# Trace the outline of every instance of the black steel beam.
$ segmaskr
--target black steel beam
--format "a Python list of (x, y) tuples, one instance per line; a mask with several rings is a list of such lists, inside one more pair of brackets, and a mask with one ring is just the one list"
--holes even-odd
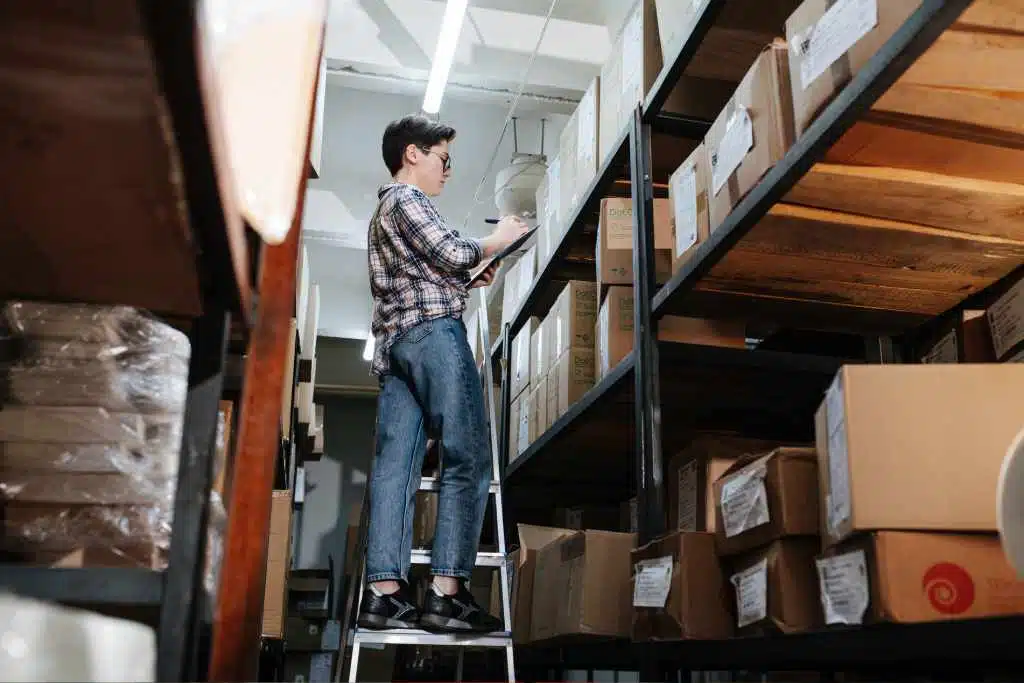
[(185, 409), (180, 459), (175, 497), (173, 523), (158, 634), (157, 681), (178, 682), (188, 680), (198, 653), (194, 649), (202, 618), (203, 573), (205, 568), (210, 494), (213, 481), (213, 467), (219, 402), (223, 388), (224, 368), (230, 334), (230, 314), (222, 311), (208, 313), (195, 321), (190, 333), (191, 351), (188, 394)]
[(923, 0), (921, 6), (883, 46), (824, 110), (789, 151), (739, 203), (720, 226), (713, 231), (709, 239), (698, 247), (693, 257), (685, 263), (655, 297), (654, 312), (659, 318), (673, 306), (672, 300), (688, 296), (698, 281), (706, 275), (803, 176), (848, 129), (852, 127), (889, 88), (960, 14), (972, 0)]
[(637, 107), (634, 112), (631, 134), (631, 172), (633, 211), (634, 330), (634, 398), (636, 481), (639, 545), (643, 545), (664, 533), (666, 524), (661, 439), (659, 363), (656, 322), (651, 315), (651, 302), (656, 288), (654, 262), (654, 205), (651, 152), (650, 126), (644, 123), (641, 107)]

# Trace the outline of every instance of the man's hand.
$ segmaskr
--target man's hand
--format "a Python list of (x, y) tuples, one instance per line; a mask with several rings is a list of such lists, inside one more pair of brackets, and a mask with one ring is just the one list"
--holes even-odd
[(493, 280), (497, 270), (498, 264), (493, 263), (488, 266), (470, 286), (471, 290), (473, 288), (484, 287), (490, 285)]
[(483, 249), (485, 258), (494, 255), (512, 243), (528, 231), (529, 227), (523, 219), (517, 216), (512, 215), (503, 217), (498, 223), (496, 229), (487, 237), (480, 241)]

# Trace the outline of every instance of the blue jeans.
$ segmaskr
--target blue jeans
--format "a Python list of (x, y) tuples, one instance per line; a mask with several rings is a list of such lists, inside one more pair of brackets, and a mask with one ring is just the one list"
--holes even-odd
[(432, 548), (432, 574), (468, 579), (474, 566), (492, 472), (492, 466), (482, 388), (462, 320), (446, 317), (425, 322), (405, 333), (390, 349), (390, 372), (382, 377), (377, 416), (376, 455), (370, 482), (370, 513), (366, 570), (368, 582), (406, 579), (409, 571), (415, 498), (425, 455), (428, 431), (441, 436), (442, 467), (435, 537)]

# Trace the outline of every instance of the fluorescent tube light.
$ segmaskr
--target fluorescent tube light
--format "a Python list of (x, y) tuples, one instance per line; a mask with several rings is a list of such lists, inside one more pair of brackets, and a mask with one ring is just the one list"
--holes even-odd
[(375, 344), (375, 339), (371, 331), (367, 337), (362, 356), (363, 360), (368, 362), (372, 360), (374, 354)]
[(452, 66), (467, 8), (468, 0), (447, 0), (446, 6), (433, 60), (422, 107), (423, 111), (428, 114), (438, 114)]

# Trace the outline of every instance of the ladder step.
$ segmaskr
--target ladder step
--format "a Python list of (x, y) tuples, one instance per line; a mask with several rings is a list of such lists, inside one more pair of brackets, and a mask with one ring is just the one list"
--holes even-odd
[[(419, 491), (438, 491), (440, 487), (440, 480), (435, 477), (422, 477), (420, 482)], [(489, 486), (489, 493), (493, 494), (498, 492), (499, 484), (497, 481), (492, 481)]]
[(423, 645), (477, 647), (507, 647), (513, 645), (511, 637), (508, 633), (474, 634), (442, 634), (410, 629), (376, 630), (357, 628), (351, 633), (349, 646), (356, 642), (363, 644), (402, 645)]
[[(475, 566), (480, 567), (500, 567), (503, 563), (505, 557), (501, 553), (495, 552), (481, 552), (477, 554)], [(430, 549), (413, 548), (411, 554), (411, 564), (418, 565), (429, 565), (431, 562), (432, 554)]]

